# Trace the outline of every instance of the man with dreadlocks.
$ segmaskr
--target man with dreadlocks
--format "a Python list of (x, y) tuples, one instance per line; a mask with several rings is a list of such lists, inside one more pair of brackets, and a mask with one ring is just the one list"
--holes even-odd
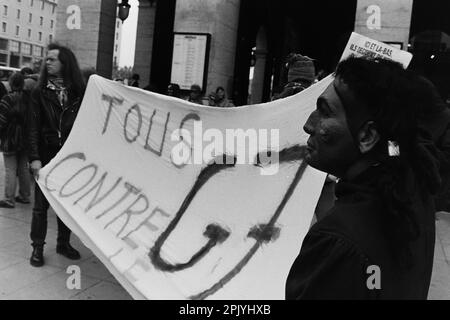
[[(428, 95), (426, 87), (420, 84), (419, 78), (395, 62), (377, 59), (351, 58), (339, 64), (333, 82), (317, 100), (317, 109), (311, 114), (303, 128), (309, 135), (305, 158), (309, 165), (339, 178), (336, 188), (336, 202), (327, 215), (310, 229), (303, 242), (300, 253), (292, 266), (286, 282), (286, 299), (426, 299), (432, 272), (435, 236), (433, 192), (438, 190), (440, 181), (437, 151), (430, 137), (419, 125), (420, 110), (424, 108), (423, 103), (430, 103), (422, 98)], [(389, 144), (395, 145), (397, 152), (390, 152)]]

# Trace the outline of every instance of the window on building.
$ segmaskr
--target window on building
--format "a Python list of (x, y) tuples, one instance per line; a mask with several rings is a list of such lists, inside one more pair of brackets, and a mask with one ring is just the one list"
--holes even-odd
[(16, 31), (15, 35), (18, 36), (19, 36), (20, 31), (20, 27), (18, 26), (16, 26)]
[(31, 55), (31, 45), (27, 43), (22, 43), (21, 47), (21, 51), (22, 53), (27, 55)]
[(118, 21), (117, 20), (116, 28), (119, 28), (120, 26), (120, 22)]
[(20, 52), (20, 43), (17, 41), (15, 41), (11, 40), (10, 43), (10, 51), (13, 52), (18, 52), (16, 53)]
[(31, 57), (27, 57), (23, 56), (22, 59), (22, 65), (31, 65), (32, 63), (32, 59)]
[(28, 39), (31, 39), (32, 34), (32, 30), (30, 29), (28, 29), (28, 35), (27, 33)]
[(45, 4), (44, 0), (41, 0), (41, 10), (44, 10), (45, 6)]
[(118, 49), (118, 45), (115, 45), (115, 51), (116, 53)]
[(8, 15), (8, 7), (9, 6), (5, 5), (3, 7), (3, 15), (6, 16)]
[(7, 24), (8, 23), (4, 22), (2, 24), (2, 32), (4, 32), (5, 33), (7, 29)]
[(53, 35), (50, 34), (49, 37), (49, 43), (52, 43), (53, 41)]
[(20, 0), (16, 0), (20, 3), (22, 1)]
[(32, 13), (29, 13), (29, 17), (28, 22), (31, 23), (32, 23)]
[(12, 67), (19, 68), (20, 64), (20, 56), (18, 55), (14, 55), (16, 54), (11, 53), (10, 58), (10, 66)]
[(30, 0), (30, 7), (33, 7), (34, 3), (34, 0)]
[(43, 55), (43, 48), (39, 46), (33, 46), (33, 55), (36, 56), (42, 57)]
[(119, 36), (118, 32), (117, 34), (116, 32), (116, 40), (118, 40)]
[(39, 32), (38, 35), (38, 40), (41, 41), (42, 41), (42, 32)]
[(0, 52), (0, 65), (2, 66), (6, 66), (7, 64), (7, 54), (1, 54)]
[(40, 26), (43, 26), (43, 18), (41, 15), (40, 20)]
[(53, 5), (52, 8), (52, 14), (56, 13), (55, 12), (55, 9), (56, 5)]
[(54, 27), (54, 20), (51, 20), (50, 23), (50, 28), (53, 29)]
[(20, 19), (21, 10), (19, 8), (17, 11), (17, 19)]
[(8, 50), (8, 40), (6, 39), (0, 38), (0, 50)]

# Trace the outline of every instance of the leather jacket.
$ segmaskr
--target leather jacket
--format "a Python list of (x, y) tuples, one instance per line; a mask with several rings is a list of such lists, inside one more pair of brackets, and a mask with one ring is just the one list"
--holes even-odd
[(29, 122), (28, 126), (29, 130), (29, 161), (40, 160), (43, 165), (47, 164), (57, 153), (61, 148), (69, 135), (77, 115), (83, 97), (69, 98), (65, 105), (61, 105), (58, 99), (55, 91), (50, 88), (35, 88), (31, 94)]

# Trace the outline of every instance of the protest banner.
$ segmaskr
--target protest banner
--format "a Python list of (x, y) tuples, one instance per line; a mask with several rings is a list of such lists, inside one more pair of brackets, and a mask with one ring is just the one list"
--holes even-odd
[(325, 174), (307, 166), (303, 159), (307, 135), (303, 130), (304, 123), (315, 106), (317, 98), (332, 81), (331, 76), (294, 96), (264, 104), (230, 108), (221, 108), (195, 105), (186, 101), (125, 86), (98, 76), (91, 76), (84, 99), (70, 136), (57, 156), (40, 171), (38, 183), (58, 215), (95, 254), (135, 299), (284, 299), (285, 280), (311, 222), (313, 213), (323, 185)]

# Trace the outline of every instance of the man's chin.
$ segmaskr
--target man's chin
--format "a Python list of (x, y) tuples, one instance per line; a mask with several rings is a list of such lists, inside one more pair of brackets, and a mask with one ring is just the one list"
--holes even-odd
[(324, 171), (325, 172), (315, 160), (314, 162), (314, 157), (308, 152), (307, 152), (304, 158), (304, 161), (311, 167), (320, 171)]

